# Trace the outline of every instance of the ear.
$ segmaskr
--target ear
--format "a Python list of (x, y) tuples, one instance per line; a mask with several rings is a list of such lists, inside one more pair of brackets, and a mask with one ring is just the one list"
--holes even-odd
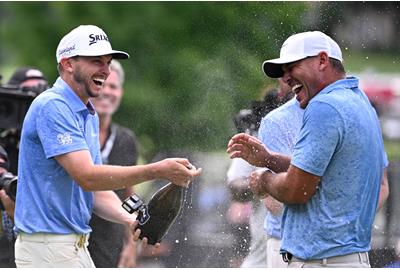
[(330, 62), (329, 61), (329, 57), (327, 53), (325, 52), (321, 52), (318, 54), (319, 64), (319, 70), (321, 71), (325, 69), (327, 67), (328, 67)]
[(63, 70), (67, 71), (68, 72), (72, 72), (73, 68), (72, 67), (72, 62), (71, 58), (65, 58), (61, 59), (60, 63), (62, 66)]

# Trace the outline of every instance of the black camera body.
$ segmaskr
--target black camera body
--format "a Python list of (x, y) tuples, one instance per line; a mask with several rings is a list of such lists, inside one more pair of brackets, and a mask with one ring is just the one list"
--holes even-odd
[(17, 173), (18, 161), (18, 147), (20, 139), (20, 134), (25, 116), (33, 100), (42, 92), (49, 88), (48, 83), (42, 83), (32, 87), (22, 87), (11, 85), (0, 85), (0, 143), (5, 149), (8, 152), (10, 164), (9, 170), (15, 174)]
[(34, 99), (39, 93), (39, 89), (25, 88), (19, 88), (8, 86), (0, 86), (0, 129), (13, 129), (11, 128), (20, 129), (22, 126), (23, 120), (27, 112), (30, 105)]
[[(7, 172), (0, 175), (0, 189), (6, 190), (5, 191), (6, 193), (14, 202), (16, 199), (17, 185), (17, 181), (18, 177), (9, 172)], [(0, 200), (0, 208), (1, 210), (5, 210), (3, 205)]]
[(234, 117), (233, 120), (236, 128), (239, 133), (243, 132), (247, 133), (252, 134), (258, 130), (262, 119), (269, 112), (283, 104), (286, 100), (280, 100), (278, 94), (278, 90), (272, 89), (265, 95), (264, 100), (259, 101), (257, 100), (251, 101), (249, 108), (240, 110)]

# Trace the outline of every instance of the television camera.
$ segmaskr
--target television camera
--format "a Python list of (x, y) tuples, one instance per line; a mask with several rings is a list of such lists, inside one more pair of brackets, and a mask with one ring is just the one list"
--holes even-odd
[(13, 129), (11, 128), (20, 129), (22, 126), (23, 120), (30, 105), (36, 96), (48, 88), (48, 84), (41, 84), (35, 87), (26, 87), (20, 88), (16, 86), (6, 86), (0, 85), (0, 129)]
[(9, 171), (17, 175), (18, 157), (18, 147), (20, 138), (20, 134), (24, 118), (32, 102), (40, 93), (49, 88), (48, 83), (40, 83), (33, 87), (20, 87), (17, 85), (4, 85), (0, 84), (0, 144), (5, 148), (9, 155), (10, 165)]
[[(15, 201), (16, 197), (17, 187), (17, 176), (16, 176), (9, 172), (7, 172), (0, 175), (0, 189), (4, 189), (6, 193), (10, 198), (11, 200)], [(0, 209), (4, 211), (5, 209), (4, 205), (3, 205), (0, 200)]]
[(278, 92), (275, 88), (265, 95), (264, 100), (259, 101), (257, 100), (251, 101), (249, 108), (242, 109), (233, 117), (233, 121), (238, 132), (240, 133), (244, 132), (245, 133), (254, 134), (258, 129), (260, 125), (262, 119), (266, 114), (280, 105), (282, 105), (278, 97)]

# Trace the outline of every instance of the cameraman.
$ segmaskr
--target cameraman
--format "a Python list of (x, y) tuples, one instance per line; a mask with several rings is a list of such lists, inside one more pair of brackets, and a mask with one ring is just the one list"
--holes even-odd
[[(0, 268), (15, 268), (14, 249), (15, 237), (13, 232), (13, 228), (14, 224), (13, 221), (14, 215), (15, 203), (6, 193), (4, 189), (0, 189), (0, 201), (5, 210), (1, 209), (0, 214), (0, 264)], [(8, 171), (9, 163), (7, 152), (0, 145), (0, 176), (1, 176)]]
[(48, 88), (48, 84), (47, 80), (42, 72), (38, 69), (31, 67), (22, 67), (15, 70), (8, 82), (6, 86), (16, 87), (24, 91), (32, 91), (39, 94)]
[[(47, 80), (43, 73), (39, 69), (32, 67), (22, 67), (15, 70), (11, 77), (5, 86), (9, 89), (18, 90), (25, 92), (33, 92), (36, 97), (38, 95), (49, 87)], [(10, 163), (9, 171), (13, 173), (13, 174), (17, 174), (18, 164), (18, 148), (20, 137), (20, 129), (10, 128), (5, 130), (1, 131), (0, 142), (7, 152), (9, 157)]]

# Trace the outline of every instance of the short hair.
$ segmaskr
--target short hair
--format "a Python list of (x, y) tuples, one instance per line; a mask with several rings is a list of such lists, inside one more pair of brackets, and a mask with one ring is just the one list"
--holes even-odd
[(121, 84), (122, 85), (123, 85), (125, 77), (125, 74), (122, 66), (118, 60), (112, 59), (110, 66), (110, 70), (114, 71), (118, 74)]
[(329, 58), (329, 60), (334, 70), (340, 73), (345, 73), (345, 69), (341, 61), (333, 58)]

